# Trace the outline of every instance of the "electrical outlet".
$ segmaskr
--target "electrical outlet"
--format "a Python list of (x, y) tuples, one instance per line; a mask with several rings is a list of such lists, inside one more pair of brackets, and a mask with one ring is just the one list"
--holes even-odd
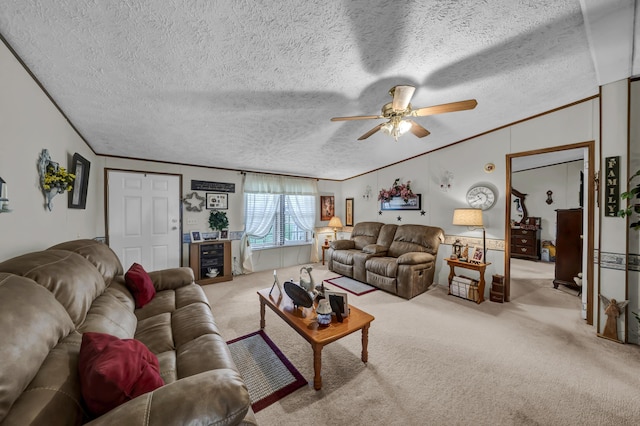
[(188, 218), (190, 219), (187, 219), (187, 225), (193, 225), (197, 224), (197, 219), (192, 218)]

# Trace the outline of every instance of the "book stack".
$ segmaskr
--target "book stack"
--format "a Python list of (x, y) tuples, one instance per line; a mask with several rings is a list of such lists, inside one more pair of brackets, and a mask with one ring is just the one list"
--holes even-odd
[(450, 285), (450, 294), (467, 299), (472, 300), (477, 302), (479, 297), (478, 288), (478, 281), (474, 279), (468, 277), (462, 276), (454, 276)]

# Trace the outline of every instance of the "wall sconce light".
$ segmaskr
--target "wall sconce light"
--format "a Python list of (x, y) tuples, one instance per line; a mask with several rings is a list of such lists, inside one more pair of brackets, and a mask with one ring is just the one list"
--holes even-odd
[(362, 198), (368, 201), (371, 196), (372, 192), (371, 186), (367, 185), (363, 194)]
[(440, 188), (443, 192), (447, 192), (452, 186), (452, 181), (454, 177), (453, 173), (452, 173), (448, 171), (444, 171), (441, 177), (440, 182)]
[(8, 191), (8, 187), (5, 181), (0, 177), (0, 213), (3, 213), (10, 212), (9, 206)]

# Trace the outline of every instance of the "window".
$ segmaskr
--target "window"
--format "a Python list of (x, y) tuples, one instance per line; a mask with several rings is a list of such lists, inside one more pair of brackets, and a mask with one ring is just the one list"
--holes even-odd
[(254, 248), (281, 246), (311, 242), (313, 236), (308, 224), (313, 224), (315, 220), (315, 196), (303, 195), (263, 194), (245, 194), (245, 207), (247, 228), (253, 230), (248, 236), (250, 244)]

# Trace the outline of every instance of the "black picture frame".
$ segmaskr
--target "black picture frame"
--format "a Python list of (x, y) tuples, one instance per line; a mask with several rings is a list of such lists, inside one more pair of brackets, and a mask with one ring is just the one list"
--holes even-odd
[(206, 209), (211, 210), (228, 210), (228, 193), (206, 193)]
[(68, 194), (68, 208), (73, 209), (86, 209), (86, 204), (89, 181), (90, 162), (78, 153), (74, 153), (72, 160), (72, 164), (70, 169), (70, 173), (75, 175), (75, 178), (72, 189)]
[(345, 203), (345, 226), (354, 226), (354, 198), (346, 198)]
[(422, 209), (421, 204), (421, 194), (416, 194), (416, 198), (410, 198), (407, 203), (404, 203), (400, 197), (395, 197), (390, 201), (381, 201), (380, 208), (382, 211), (395, 210), (418, 210), (418, 211)]

